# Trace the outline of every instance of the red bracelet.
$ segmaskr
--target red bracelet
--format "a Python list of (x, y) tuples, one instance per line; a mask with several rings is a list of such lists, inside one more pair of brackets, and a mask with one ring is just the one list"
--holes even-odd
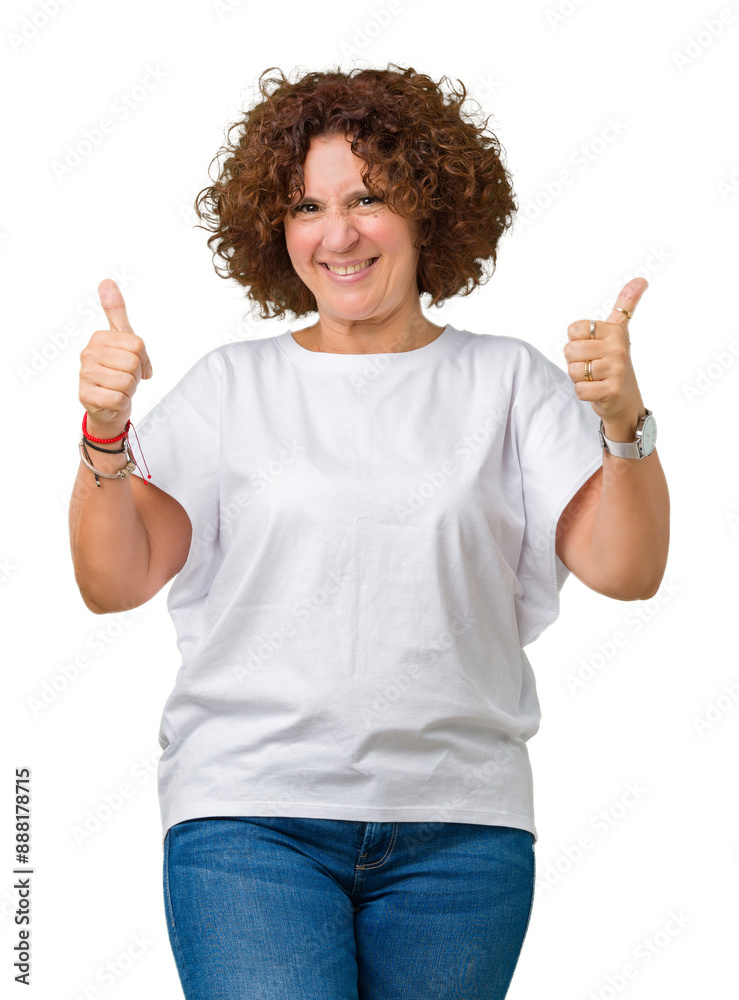
[[(113, 443), (126, 437), (129, 427), (132, 426), (129, 418), (122, 433), (115, 437), (107, 439), (102, 439), (90, 436), (87, 432), (86, 428), (87, 422), (87, 411), (85, 411), (82, 422), (83, 438), (93, 442), (102, 443)], [(152, 478), (142, 451), (142, 457), (147, 469), (147, 478), (143, 480), (146, 484)], [(95, 473), (97, 485), (100, 485), (97, 473)], [(136, 434), (137, 442), (140, 446), (135, 428), (133, 433)], [(125, 442), (126, 447), (129, 447), (128, 442)], [(84, 444), (81, 440), (80, 445)]]
[(83, 434), (88, 440), (99, 443), (113, 443), (120, 440), (126, 436), (130, 425), (130, 418), (127, 422), (122, 433), (115, 437), (107, 439), (102, 439), (89, 435), (86, 428), (87, 424), (87, 411), (85, 411), (82, 422), (82, 428)]

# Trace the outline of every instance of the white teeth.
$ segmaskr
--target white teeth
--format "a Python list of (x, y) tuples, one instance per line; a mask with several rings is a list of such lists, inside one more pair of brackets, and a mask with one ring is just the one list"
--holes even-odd
[(327, 268), (334, 273), (342, 275), (352, 274), (362, 270), (369, 266), (372, 259), (369, 259), (364, 262), (350, 267), (336, 267), (326, 263)]

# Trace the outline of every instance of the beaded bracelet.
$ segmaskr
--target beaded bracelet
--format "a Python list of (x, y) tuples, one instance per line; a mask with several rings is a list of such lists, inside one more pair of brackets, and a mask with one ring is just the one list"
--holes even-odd
[(107, 439), (102, 439), (92, 436), (87, 433), (87, 411), (85, 411), (82, 422), (82, 427), (83, 435), (90, 441), (101, 443), (113, 443), (125, 437), (131, 423), (130, 418), (127, 422), (122, 432), (115, 437)]
[[(131, 449), (128, 437), (128, 429), (133, 426), (129, 418), (126, 423), (123, 431), (115, 437), (106, 439), (97, 438), (87, 433), (87, 411), (85, 411), (82, 421), (82, 429), (83, 435), (79, 442), (80, 456), (85, 465), (93, 471), (97, 487), (101, 487), (99, 477), (121, 479), (129, 477), (137, 467), (137, 463)], [(88, 445), (98, 451), (110, 453), (118, 453), (127, 452), (129, 459), (125, 466), (113, 473), (105, 473), (97, 469), (92, 465), (91, 458), (87, 449)], [(97, 447), (91, 442), (106, 443), (112, 443), (122, 440), (122, 447), (118, 449), (106, 449)], [(147, 477), (142, 479), (146, 484), (152, 478), (142, 451), (142, 457), (147, 469)], [(139, 440), (134, 427), (134, 433)]]

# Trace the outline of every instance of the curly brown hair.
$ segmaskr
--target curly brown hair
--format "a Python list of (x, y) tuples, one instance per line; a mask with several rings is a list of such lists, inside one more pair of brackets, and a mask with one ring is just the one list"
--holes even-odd
[[(296, 195), (304, 197), (303, 165), (312, 138), (337, 134), (351, 138), (351, 150), (364, 161), (361, 173), (364, 184), (376, 191), (381, 178), (383, 198), (392, 210), (419, 221), (417, 287), (436, 306), (458, 293), (466, 295), (492, 275), (497, 259), (497, 245), (518, 208), (497, 137), (487, 129), (488, 118), (477, 121), (462, 109), (468, 94), (462, 81), (456, 90), (445, 75), (436, 83), (428, 76), (390, 62), (387, 69), (311, 72), (292, 83), (277, 66), (262, 72), (257, 85), (262, 99), (227, 129), (226, 141), (210, 164), (227, 155), (214, 183), (197, 193), (195, 211), (211, 233), (207, 246), (224, 262), (223, 271), (213, 262), (219, 277), (232, 278), (248, 289), (247, 298), (259, 304), (261, 318), (279, 317), (290, 311), (298, 317), (318, 310), (314, 295), (295, 272), (285, 244), (284, 219)], [(493, 266), (487, 275), (482, 264), (490, 258)], [(445, 80), (450, 84), (448, 94), (441, 88)]]

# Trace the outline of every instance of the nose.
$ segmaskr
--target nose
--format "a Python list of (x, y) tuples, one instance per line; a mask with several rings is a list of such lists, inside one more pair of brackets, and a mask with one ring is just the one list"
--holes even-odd
[(324, 226), (322, 243), (329, 252), (338, 254), (348, 251), (356, 242), (359, 235), (350, 213), (335, 211), (326, 213), (324, 220)]

